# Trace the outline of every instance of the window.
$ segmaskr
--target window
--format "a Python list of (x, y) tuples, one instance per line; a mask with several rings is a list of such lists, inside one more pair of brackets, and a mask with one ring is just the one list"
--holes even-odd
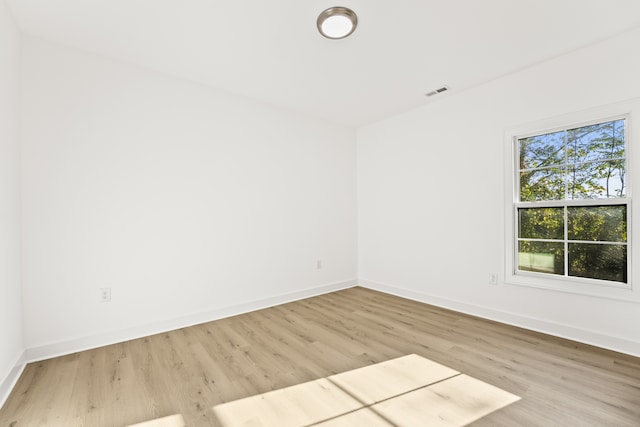
[(512, 264), (513, 274), (575, 281), (597, 285), (628, 287), (628, 271), (630, 204), (628, 189), (627, 151), (628, 117), (622, 116), (551, 130), (512, 135), (514, 167), (513, 205)]

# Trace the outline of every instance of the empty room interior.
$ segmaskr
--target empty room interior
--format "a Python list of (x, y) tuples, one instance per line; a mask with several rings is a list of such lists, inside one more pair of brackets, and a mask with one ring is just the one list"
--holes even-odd
[(254, 426), (640, 426), (640, 279), (640, 207), (631, 192), (640, 186), (640, 8), (638, 0), (435, 0), (409, 1), (245, 0), (0, 0), (0, 426)]

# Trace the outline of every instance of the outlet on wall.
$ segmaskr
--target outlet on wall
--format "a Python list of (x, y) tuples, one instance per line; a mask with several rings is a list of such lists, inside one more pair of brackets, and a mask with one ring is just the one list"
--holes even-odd
[(316, 265), (316, 269), (322, 269), (322, 260), (317, 260)]
[(496, 285), (497, 285), (497, 274), (493, 273), (490, 273), (488, 279), (489, 284)]
[(110, 302), (111, 300), (111, 288), (100, 288), (100, 302)]

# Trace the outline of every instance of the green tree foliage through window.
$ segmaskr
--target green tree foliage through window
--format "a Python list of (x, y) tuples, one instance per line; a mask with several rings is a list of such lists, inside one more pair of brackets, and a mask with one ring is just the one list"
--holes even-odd
[(519, 270), (621, 282), (627, 282), (627, 229), (625, 127), (625, 118), (611, 121), (572, 128), (517, 139), (519, 187), (516, 209), (518, 231), (517, 262)]
[(583, 199), (625, 197), (625, 156), (624, 119), (547, 134), (538, 135), (518, 140), (520, 156), (520, 201)]

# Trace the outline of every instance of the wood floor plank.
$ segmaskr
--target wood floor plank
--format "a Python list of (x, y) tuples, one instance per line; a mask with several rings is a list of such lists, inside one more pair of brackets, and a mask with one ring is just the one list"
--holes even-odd
[[(28, 364), (0, 413), (0, 426), (123, 426), (179, 415), (188, 426), (221, 426), (212, 408), (217, 405), (364, 367), (414, 353), (521, 397), (519, 401), (476, 421), (476, 426), (639, 426), (640, 422), (640, 359), (630, 356), (470, 316), (378, 292), (357, 287), (221, 320), (44, 361)], [(334, 425), (346, 425), (343, 420), (335, 420)], [(351, 416), (369, 418), (370, 413)]]

